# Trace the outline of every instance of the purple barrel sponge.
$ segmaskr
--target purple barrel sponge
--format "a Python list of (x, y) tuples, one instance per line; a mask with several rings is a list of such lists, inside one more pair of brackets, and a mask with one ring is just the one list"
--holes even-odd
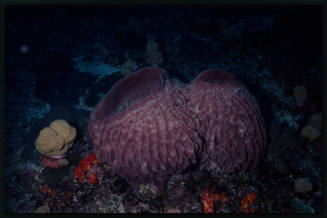
[(244, 86), (237, 81), (233, 75), (215, 70), (207, 70), (202, 72), (192, 83), (187, 85), (177, 82), (173, 82), (168, 79), (166, 71), (156, 68), (143, 68), (120, 81), (112, 88), (91, 113), (88, 129), (89, 138), (94, 147), (94, 151), (99, 161), (109, 164), (118, 173), (134, 184), (152, 182), (158, 185), (162, 185), (170, 174), (183, 170), (192, 164), (197, 164), (201, 168), (217, 174), (252, 169), (256, 167), (260, 158), (263, 154), (266, 141), (264, 123), (256, 102)]
[(200, 157), (201, 167), (217, 174), (222, 173), (228, 173), (238, 171), (242, 171), (255, 168), (263, 154), (266, 143), (266, 138), (264, 125), (264, 121), (259, 110), (258, 105), (245, 86), (238, 82), (235, 77), (231, 74), (209, 69), (204, 71), (192, 82), (188, 88), (189, 109), (200, 121), (200, 135), (204, 140), (203, 151), (197, 154)]

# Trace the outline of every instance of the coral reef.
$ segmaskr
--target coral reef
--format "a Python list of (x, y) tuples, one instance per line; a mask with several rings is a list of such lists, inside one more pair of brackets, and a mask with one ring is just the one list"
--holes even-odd
[(50, 157), (56, 157), (56, 156), (60, 157), (65, 155), (68, 150), (73, 144), (73, 142), (76, 136), (76, 129), (68, 124), (65, 120), (56, 120), (51, 123), (49, 127), (46, 127), (40, 131), (39, 135), (36, 140), (35, 143), (35, 148), (43, 155)]
[(116, 172), (124, 176), (132, 183), (151, 181), (163, 189), (166, 176), (177, 171), (184, 170), (192, 163), (198, 163), (202, 169), (206, 169), (215, 174), (233, 172), (237, 170), (243, 170), (252, 169), (256, 167), (263, 152), (266, 141), (264, 125), (260, 112), (254, 99), (242, 85), (237, 81), (233, 75), (214, 70), (203, 71), (189, 86), (175, 84), (166, 79), (166, 71), (155, 68), (145, 68), (132, 74), (115, 85), (108, 93), (91, 114), (88, 129), (88, 133), (99, 161), (110, 164)]
[[(48, 213), (202, 213), (210, 210), (217, 214), (238, 214), (251, 213), (266, 214), (323, 213), (323, 128), (322, 124), (323, 98), (323, 84), (321, 10), (317, 7), (246, 7), (200, 7), (140, 6), (122, 7), (117, 5), (110, 7), (36, 7), (26, 10), (22, 7), (6, 7), (6, 36), (5, 109), (5, 172), (4, 191), (5, 213), (31, 213), (44, 211)], [(173, 99), (174, 108), (169, 111), (159, 103), (161, 112), (158, 120), (164, 121), (160, 129), (156, 125), (150, 126), (159, 134), (151, 134), (150, 127), (138, 132), (143, 126), (148, 127), (152, 117), (159, 114), (148, 115), (155, 110), (143, 110), (123, 126), (135, 130), (134, 134), (155, 147), (142, 146), (134, 141), (127, 141), (123, 131), (116, 131), (110, 137), (118, 142), (113, 149), (119, 164), (127, 166), (130, 153), (123, 153), (128, 146), (136, 155), (130, 159), (140, 177), (149, 175), (138, 171), (143, 159), (159, 170), (161, 164), (170, 169), (177, 157), (173, 156), (173, 161), (165, 156), (171, 152), (184, 157), (175, 147), (158, 144), (180, 133), (166, 124), (163, 114), (171, 121), (171, 114), (178, 118), (179, 112), (189, 111), (181, 121), (187, 125), (176, 125), (181, 130), (189, 130), (187, 120), (195, 121), (196, 137), (201, 137), (201, 146), (196, 147), (196, 164), (192, 164), (184, 170), (161, 171), (162, 175), (155, 175), (160, 180), (168, 176), (167, 191), (163, 193), (152, 183), (129, 185), (122, 172), (110, 162), (93, 163), (84, 160), (93, 150), (86, 131), (90, 113), (113, 85), (123, 78), (122, 70), (129, 74), (140, 68), (160, 63), (169, 71), (169, 80), (164, 78), (160, 87), (176, 96), (183, 96), (185, 101)], [(214, 113), (207, 116), (191, 116), (198, 102), (191, 100), (191, 87), (201, 87), (194, 80), (198, 73), (207, 68), (230, 72), (247, 88), (257, 101), (270, 134), (264, 159), (255, 170), (216, 175), (211, 171), (206, 170), (206, 164), (219, 150), (209, 150), (210, 136), (218, 128), (212, 128), (212, 123), (221, 123), (221, 137), (235, 137), (231, 130), (230, 119), (215, 121), (215, 113), (224, 117), (230, 114), (229, 107), (199, 107), (200, 113)], [(41, 155), (33, 147), (40, 130), (58, 118), (68, 120), (79, 132), (64, 158), (56, 159)], [(138, 104), (142, 104), (147, 98), (123, 87), (119, 93), (133, 93), (126, 102), (114, 104), (120, 106), (113, 115), (122, 114)], [(306, 126), (313, 127), (320, 131), (320, 137), (314, 140), (305, 140), (301, 135), (301, 129)], [(307, 90), (306, 100), (301, 106), (297, 105), (293, 93), (297, 85), (305, 86)], [(225, 92), (217, 92), (216, 100), (230, 103), (236, 111), (240, 111)], [(207, 197), (216, 196), (219, 201), (203, 203), (201, 197), (206, 187), (215, 187), (216, 190), (207, 189)], [(126, 60), (137, 61), (137, 69), (122, 68)], [(76, 167), (82, 168), (83, 182), (73, 178)], [(155, 58), (151, 61), (146, 53), (147, 43)], [(219, 80), (206, 85), (229, 84), (232, 80), (224, 81)], [(203, 98), (204, 105), (216, 102), (213, 98)], [(248, 193), (256, 193), (256, 200), (252, 200)], [(102, 138), (99, 143), (105, 145), (108, 138)], [(193, 137), (192, 129), (184, 134)], [(108, 130), (104, 128), (97, 133), (101, 135)], [(228, 140), (221, 140), (221, 144), (229, 144)], [(59, 168), (66, 160), (70, 163)], [(224, 151), (224, 156), (234, 158)], [(199, 120), (205, 117), (208, 121)], [(138, 100), (132, 101), (136, 95)]]

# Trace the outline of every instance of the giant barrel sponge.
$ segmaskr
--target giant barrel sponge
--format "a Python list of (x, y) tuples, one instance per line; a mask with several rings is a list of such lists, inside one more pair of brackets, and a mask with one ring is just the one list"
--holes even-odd
[(153, 182), (159, 186), (163, 184), (170, 174), (184, 170), (192, 164), (198, 165), (201, 169), (205, 169), (215, 174), (235, 172), (255, 168), (263, 154), (266, 141), (264, 122), (255, 100), (244, 86), (238, 82), (232, 74), (210, 69), (202, 72), (189, 85), (169, 80), (166, 71), (156, 68), (143, 68), (120, 81), (112, 88), (91, 113), (88, 128), (88, 135), (99, 161), (109, 164), (118, 173), (134, 184), (149, 182)]

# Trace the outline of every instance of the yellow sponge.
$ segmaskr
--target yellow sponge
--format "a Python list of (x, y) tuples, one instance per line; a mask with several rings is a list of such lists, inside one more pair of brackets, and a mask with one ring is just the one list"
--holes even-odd
[(68, 124), (65, 120), (56, 120), (51, 123), (49, 127), (46, 127), (40, 131), (39, 135), (36, 140), (35, 143), (35, 148), (43, 155), (50, 157), (59, 156), (63, 156), (68, 150), (71, 147), (76, 136), (76, 129)]

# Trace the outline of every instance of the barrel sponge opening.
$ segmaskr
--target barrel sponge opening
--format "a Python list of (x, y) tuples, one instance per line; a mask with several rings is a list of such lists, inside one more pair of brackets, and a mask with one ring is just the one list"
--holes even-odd
[(101, 120), (109, 118), (116, 114), (126, 110), (131, 107), (140, 102), (151, 95), (162, 89), (164, 85), (164, 81), (166, 77), (166, 71), (158, 68), (148, 67), (137, 71), (128, 77), (120, 81), (114, 86), (111, 88), (106, 96), (97, 107), (95, 113), (95, 120)]

